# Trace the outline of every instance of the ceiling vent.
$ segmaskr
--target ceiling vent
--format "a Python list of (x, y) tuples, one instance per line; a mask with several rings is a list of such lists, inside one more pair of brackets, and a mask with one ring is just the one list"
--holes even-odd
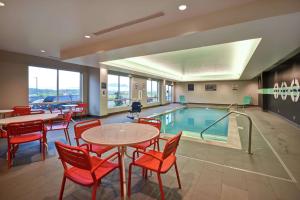
[(110, 32), (124, 28), (130, 26), (147, 21), (160, 17), (164, 16), (166, 14), (163, 12), (159, 12), (142, 18), (137, 19), (121, 24), (108, 28), (104, 29), (94, 33), (93, 34), (97, 36)]

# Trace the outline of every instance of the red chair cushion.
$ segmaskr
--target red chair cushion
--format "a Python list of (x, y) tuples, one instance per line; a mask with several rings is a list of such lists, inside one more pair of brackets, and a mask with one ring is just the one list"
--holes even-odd
[[(90, 171), (88, 170), (80, 169), (76, 167), (72, 167), (65, 171), (66, 178), (67, 177), (77, 183), (88, 186), (93, 184), (94, 182)], [(118, 164), (113, 163), (106, 161), (95, 171), (96, 179), (98, 180), (100, 179), (112, 171), (116, 168), (118, 168)], [(91, 157), (92, 166), (94, 167), (102, 161), (102, 159), (95, 157)]]
[[(134, 164), (135, 165), (148, 169), (155, 171), (159, 171), (159, 172), (164, 173), (168, 171), (172, 166), (174, 163), (176, 159), (176, 157), (172, 154), (164, 160), (161, 168), (160, 171), (159, 170), (160, 161), (156, 159), (151, 156), (144, 154), (144, 155), (137, 159)], [(161, 152), (151, 150), (146, 153), (148, 153), (158, 158), (162, 159), (163, 153)]]
[(91, 152), (95, 153), (99, 155), (104, 153), (114, 148), (114, 147), (107, 146), (97, 145), (92, 144), (91, 147), (90, 152)]
[(24, 143), (32, 141), (39, 140), (43, 138), (43, 135), (40, 133), (34, 133), (30, 134), (26, 134), (18, 136), (12, 137), (10, 139), (10, 143), (13, 144), (17, 144)]

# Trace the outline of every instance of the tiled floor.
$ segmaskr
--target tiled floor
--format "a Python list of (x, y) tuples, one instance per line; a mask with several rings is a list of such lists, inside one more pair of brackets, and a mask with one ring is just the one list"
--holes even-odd
[[(247, 120), (241, 116), (237, 116), (240, 135), (243, 149), (239, 150), (210, 145), (192, 141), (182, 140), (177, 154), (179, 170), (183, 188), (179, 190), (177, 184), (174, 168), (163, 176), (164, 189), (167, 199), (232, 200), (247, 199), (252, 200), (259, 199), (263, 200), (282, 199), (300, 200), (300, 156), (300, 129), (288, 123), (284, 120), (272, 114), (262, 112), (256, 108), (250, 108), (245, 111), (254, 119), (253, 136), (253, 155), (248, 155), (246, 151), (247, 147)], [(27, 199), (57, 199), (62, 176), (62, 167), (58, 159), (54, 148), (53, 141), (58, 140), (64, 141), (63, 133), (53, 131), (49, 137), (49, 151), (46, 161), (40, 161), (38, 143), (24, 145), (19, 149), (13, 168), (7, 171), (5, 157), (6, 144), (4, 140), (0, 141), (0, 199), (10, 200)], [(141, 178), (139, 169), (135, 169), (132, 181), (133, 194), (131, 199), (159, 199), (159, 191), (155, 174), (146, 181)], [(118, 174), (117, 172), (104, 179), (97, 192), (98, 199), (120, 199), (119, 193)], [(91, 195), (91, 189), (81, 187), (67, 181), (64, 199), (89, 199)], [(102, 119), (103, 123), (124, 122), (130, 121), (125, 114), (119, 114)], [(141, 116), (147, 116), (153, 113), (171, 109), (179, 105), (173, 104), (167, 106), (145, 109)], [(127, 163), (131, 161), (128, 158)]]

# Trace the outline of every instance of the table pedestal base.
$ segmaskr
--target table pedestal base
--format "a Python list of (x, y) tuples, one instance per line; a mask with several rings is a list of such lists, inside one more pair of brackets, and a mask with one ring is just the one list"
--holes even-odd
[(122, 147), (118, 147), (119, 152), (121, 155), (121, 161), (122, 175), (124, 196), (123, 199), (127, 199), (127, 189), (126, 180), (125, 165), (125, 158), (126, 150), (126, 146), (120, 146)]

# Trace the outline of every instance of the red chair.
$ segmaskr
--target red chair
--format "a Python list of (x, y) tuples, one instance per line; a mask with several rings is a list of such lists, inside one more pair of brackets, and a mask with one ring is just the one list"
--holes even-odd
[(0, 128), (0, 138), (7, 138), (7, 132), (4, 130)]
[(56, 120), (52, 120), (49, 122), (51, 123), (46, 126), (47, 130), (47, 131), (51, 131), (64, 130), (65, 137), (67, 142), (71, 145), (71, 143), (69, 133), (68, 131), (70, 122), (71, 122), (72, 117), (72, 113), (71, 112), (67, 112), (63, 117), (64, 118)]
[[(152, 150), (145, 152), (137, 150), (133, 152), (133, 160), (131, 164), (129, 165), (128, 196), (129, 198), (131, 194), (131, 181), (132, 167), (135, 166), (141, 167), (144, 171), (145, 169), (147, 175), (147, 170), (149, 170), (157, 173), (161, 196), (161, 199), (164, 200), (164, 195), (161, 177), (161, 174), (164, 173), (168, 172), (170, 168), (171, 168), (174, 164), (177, 177), (178, 184), (180, 189), (181, 189), (181, 185), (177, 166), (176, 162), (176, 158), (175, 154), (179, 143), (182, 132), (181, 132), (172, 138), (168, 139), (163, 152), (156, 151)], [(141, 157), (136, 160), (136, 154), (139, 153), (143, 154)]]
[[(159, 152), (160, 148), (159, 150), (159, 141), (158, 139), (154, 139), (149, 141), (148, 141), (134, 145), (131, 145), (131, 147), (136, 148), (136, 150), (140, 149), (144, 151), (146, 151), (146, 149), (154, 144), (154, 151), (157, 144), (157, 148)], [(161, 121), (157, 119), (153, 118), (139, 118), (137, 123), (146, 124), (156, 127), (160, 132), (161, 126)], [(159, 139), (159, 136), (158, 137)]]
[(49, 104), (48, 108), (50, 112), (50, 113), (63, 114), (62, 108), (53, 109), (51, 104)]
[(40, 142), (40, 150), (42, 153), (42, 158), (44, 161), (45, 157), (46, 138), (46, 134), (47, 130), (45, 129), (44, 122), (41, 120), (35, 120), (33, 121), (22, 122), (16, 123), (11, 123), (7, 125), (7, 137), (8, 147), (7, 154), (8, 164), (8, 168), (10, 168), (12, 163), (11, 162), (14, 157), (19, 145), (20, 144), (39, 140)]
[(12, 116), (17, 116), (30, 115), (31, 113), (31, 107), (29, 106), (17, 106), (13, 107), (13, 109), (14, 110), (12, 114), (14, 115)]
[[(124, 196), (122, 176), (121, 161), (120, 155), (117, 151), (104, 159), (101, 159), (97, 157), (89, 155), (87, 150), (83, 149), (79, 147), (74, 147), (67, 145), (65, 145), (59, 142), (55, 142), (56, 147), (61, 161), (64, 168), (64, 173), (60, 193), (59, 199), (62, 200), (66, 179), (68, 179), (74, 182), (83, 186), (92, 187), (92, 200), (96, 200), (96, 193), (98, 185), (101, 183), (101, 179), (116, 169), (119, 169), (120, 177), (121, 196)], [(112, 159), (116, 159), (114, 158), (118, 158), (118, 163), (113, 163), (108, 160)]]
[(81, 137), (82, 133), (86, 130), (94, 127), (101, 126), (101, 121), (97, 119), (93, 120), (90, 120), (79, 122), (74, 125), (75, 139), (76, 142), (78, 147), (87, 147), (87, 150), (90, 152), (96, 153), (97, 155), (97, 156), (101, 157), (101, 153), (102, 154), (114, 148), (114, 147), (91, 144), (87, 144), (87, 143), (80, 144)]
[(72, 112), (75, 114), (75, 117), (80, 116), (82, 120), (82, 117), (87, 115), (87, 111), (88, 105), (87, 103), (80, 103), (74, 108), (76, 109)]

